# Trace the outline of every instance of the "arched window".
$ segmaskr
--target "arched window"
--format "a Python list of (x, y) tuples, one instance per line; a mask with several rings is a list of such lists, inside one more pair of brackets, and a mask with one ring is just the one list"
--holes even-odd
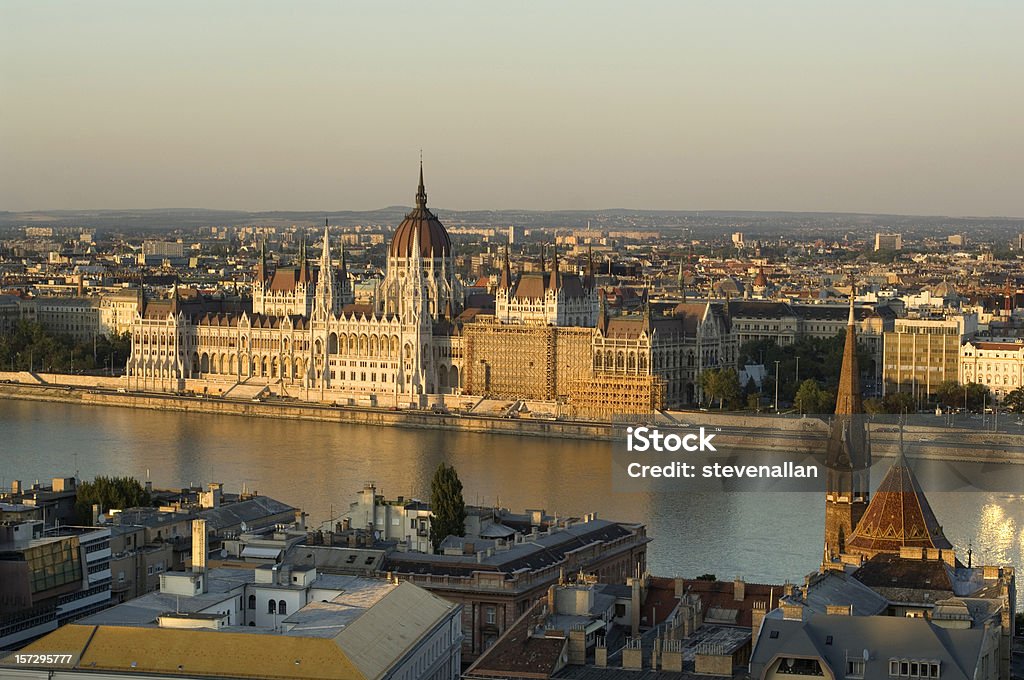
[(286, 601), (280, 600), (278, 604), (278, 613), (283, 616), (287, 614), (287, 605)]
[(268, 606), (267, 613), (270, 614), (276, 614), (276, 602), (271, 598), (268, 602)]
[(252, 610), (256, 610), (256, 596), (257, 595), (253, 594), (248, 596), (248, 609)]

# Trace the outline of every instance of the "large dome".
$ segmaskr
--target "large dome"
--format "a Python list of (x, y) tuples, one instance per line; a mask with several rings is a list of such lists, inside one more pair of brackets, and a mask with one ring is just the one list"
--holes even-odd
[(446, 230), (439, 220), (426, 206), (426, 194), (423, 181), (423, 174), (421, 165), (418, 191), (416, 195), (416, 207), (407, 215), (397, 229), (389, 246), (389, 255), (393, 257), (408, 258), (413, 254), (415, 241), (418, 238), (421, 257), (446, 257), (451, 255), (452, 251), (450, 238)]

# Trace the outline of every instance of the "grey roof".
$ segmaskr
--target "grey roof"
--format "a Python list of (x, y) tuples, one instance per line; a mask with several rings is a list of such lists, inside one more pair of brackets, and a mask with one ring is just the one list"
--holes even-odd
[[(209, 571), (206, 576), (207, 592), (191, 596), (178, 596), (157, 591), (149, 593), (84, 618), (79, 623), (90, 625), (140, 626), (156, 625), (156, 620), (159, 615), (167, 612), (196, 613), (234, 596), (231, 591), (255, 581), (255, 575), (253, 569), (240, 569), (218, 568)], [(184, 572), (170, 572), (175, 575), (184, 575)]]
[(239, 525), (243, 522), (250, 523), (260, 521), (272, 516), (287, 512), (294, 512), (295, 508), (265, 496), (257, 496), (250, 499), (213, 508), (203, 510), (198, 513), (199, 517), (206, 520), (208, 527), (216, 530)]
[(845, 572), (832, 570), (814, 576), (801, 593), (802, 599), (798, 602), (817, 614), (826, 614), (828, 606), (844, 606), (853, 605), (853, 615), (868, 616), (876, 615), (886, 610), (888, 603), (887, 599), (869, 588)]
[(367, 678), (372, 679), (381, 677), (396, 658), (400, 658), (460, 606), (446, 601), (408, 582), (403, 582), (391, 591), (351, 624), (344, 628), (335, 638), (336, 643)]
[[(546, 534), (541, 534), (533, 538), (525, 536), (523, 542), (512, 544), (506, 549), (497, 550), (491, 555), (477, 559), (476, 555), (429, 555), (418, 553), (389, 552), (386, 562), (387, 569), (404, 573), (456, 574), (477, 571), (497, 571), (509, 574), (521, 570), (537, 570), (559, 563), (567, 553), (595, 542), (607, 542), (627, 536), (632, 530), (622, 524), (605, 520), (595, 519)], [(490, 543), (482, 538), (473, 542), (482, 545)]]
[(832, 616), (815, 614), (802, 621), (781, 619), (776, 609), (765, 620), (752, 654), (750, 666), (751, 678), (761, 678), (773, 660), (778, 657), (818, 658), (831, 669), (834, 677), (845, 677), (847, 652), (856, 658), (866, 650), (868, 658), (864, 672), (864, 680), (888, 680), (890, 659), (925, 660), (939, 663), (942, 680), (973, 680), (986, 633), (982, 628), (960, 629), (941, 628), (922, 618), (875, 616)]

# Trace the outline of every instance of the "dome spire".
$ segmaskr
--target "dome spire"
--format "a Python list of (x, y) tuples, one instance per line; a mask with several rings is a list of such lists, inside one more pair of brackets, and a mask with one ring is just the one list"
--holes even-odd
[(423, 173), (422, 149), (420, 155), (419, 182), (416, 197), (416, 206), (422, 209), (426, 209), (426, 203), (427, 197), (424, 184)]

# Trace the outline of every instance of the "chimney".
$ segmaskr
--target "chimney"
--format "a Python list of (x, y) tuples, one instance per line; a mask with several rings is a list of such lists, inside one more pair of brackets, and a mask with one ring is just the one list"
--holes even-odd
[(767, 613), (767, 610), (771, 603), (761, 602), (754, 602), (752, 612), (752, 628), (751, 632), (752, 636), (751, 646), (756, 646), (756, 644), (762, 623)]
[(306, 527), (305, 521), (307, 514), (300, 510), (295, 510), (295, 522), (296, 528), (301, 531), (305, 531)]
[(96, 526), (99, 524), (100, 506), (99, 504), (92, 504), (92, 526)]
[(556, 612), (555, 608), (556, 596), (556, 585), (552, 585), (548, 587), (547, 596), (547, 607), (549, 615), (554, 615)]
[(832, 616), (853, 616), (853, 604), (849, 605), (826, 605), (826, 614)]
[(785, 604), (781, 606), (784, 620), (802, 620), (803, 616), (803, 607), (799, 605), (793, 605)]
[(742, 579), (736, 578), (733, 583), (734, 591), (733, 597), (735, 602), (741, 602), (745, 600), (745, 584)]
[(201, 573), (206, 571), (208, 550), (207, 543), (207, 536), (206, 521), (201, 519), (192, 520), (192, 572)]

